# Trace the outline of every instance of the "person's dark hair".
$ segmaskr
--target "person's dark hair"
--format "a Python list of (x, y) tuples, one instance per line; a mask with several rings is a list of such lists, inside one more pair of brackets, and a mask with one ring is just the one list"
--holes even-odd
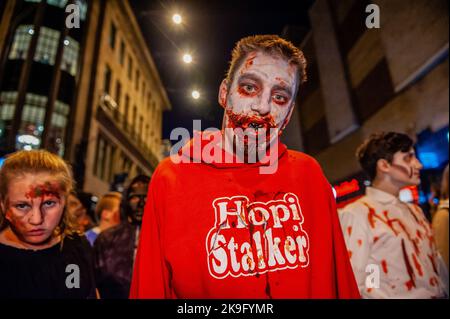
[(122, 210), (123, 216), (122, 214), (123, 220), (127, 221), (126, 220), (126, 219), (130, 214), (131, 208), (128, 202), (128, 198), (134, 184), (141, 182), (142, 183), (149, 184), (150, 182), (150, 177), (146, 175), (141, 174), (132, 179), (128, 187), (124, 190), (122, 198)]
[(96, 221), (97, 219), (95, 212), (95, 208), (97, 203), (93, 201), (93, 194), (91, 193), (81, 191), (77, 191), (75, 195), (79, 200), (83, 206), (86, 210), (87, 215), (93, 220), (91, 221)]
[(412, 139), (406, 134), (394, 132), (381, 132), (379, 133), (374, 133), (357, 148), (356, 156), (363, 170), (368, 174), (370, 179), (372, 180), (376, 177), (377, 169), (376, 171), (378, 159), (384, 159), (391, 163), (394, 155), (397, 151), (406, 152), (410, 150), (414, 143)]

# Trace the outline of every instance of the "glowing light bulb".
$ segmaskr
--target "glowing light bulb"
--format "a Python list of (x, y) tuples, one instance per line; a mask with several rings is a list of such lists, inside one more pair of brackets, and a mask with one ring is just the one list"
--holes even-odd
[(188, 64), (192, 62), (192, 56), (189, 54), (187, 53), (183, 55), (183, 61)]

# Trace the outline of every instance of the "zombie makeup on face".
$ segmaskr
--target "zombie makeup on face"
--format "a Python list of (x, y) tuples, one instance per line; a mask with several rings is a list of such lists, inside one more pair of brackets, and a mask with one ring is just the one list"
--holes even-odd
[[(286, 107), (292, 105), (293, 95), (296, 85), (297, 78), (290, 74), (289, 70), (296, 67), (291, 65), (281, 57), (269, 55), (261, 52), (250, 53), (237, 74), (238, 74), (229, 87), (225, 103), (222, 95), (221, 104), (226, 106), (226, 110), (230, 110), (235, 114), (260, 117), (271, 115), (275, 126), (281, 128), (285, 123), (291, 109)], [(226, 125), (226, 127), (231, 127), (231, 125)]]
[(236, 155), (238, 149), (243, 156), (245, 162), (248, 154), (257, 153), (255, 157), (259, 157), (259, 152), (264, 155), (274, 143), (289, 120), (293, 105), (294, 94), (298, 80), (294, 71), (296, 67), (280, 56), (273, 55), (258, 51), (250, 53), (238, 69), (231, 83), (222, 83), (219, 96), (219, 102), (225, 109), (225, 115), (223, 127), (225, 130), (226, 142)]
[(255, 57), (256, 57), (257, 53), (258, 52), (251, 52), (246, 59), (243, 67), (240, 72), (241, 75), (253, 65)]
[(25, 194), (26, 198), (31, 199), (33, 199), (40, 198), (42, 201), (44, 197), (49, 196), (54, 196), (60, 199), (60, 192), (61, 192), (59, 183), (54, 182), (45, 182), (44, 184), (32, 185), (30, 186), (30, 190)]
[[(268, 129), (276, 127), (274, 118), (270, 114), (263, 117), (255, 115), (250, 116), (246, 114), (237, 114), (231, 111), (232, 110), (227, 110), (226, 113), (229, 117), (229, 121), (227, 127), (234, 128), (239, 128), (246, 129), (250, 127), (254, 128), (258, 127), (259, 128), (263, 128)], [(251, 125), (255, 123), (257, 125)]]
[(131, 214), (130, 218), (135, 222), (140, 223), (142, 219), (147, 196), (147, 192), (148, 184), (139, 182), (132, 186), (132, 190), (128, 196), (128, 202), (130, 206), (131, 210)]
[(32, 245), (33, 247), (41, 245), (52, 239), (52, 235), (62, 216), (65, 202), (62, 195), (60, 183), (54, 182), (47, 182), (36, 184), (34, 182), (38, 177), (27, 175), (22, 179), (12, 181), (9, 186), (6, 216), (10, 227), (10, 231), (18, 238), (18, 242), (25, 243), (25, 245)]
[(391, 166), (402, 172), (402, 173), (410, 179), (414, 177), (415, 171), (416, 170), (420, 170), (421, 166), (419, 163), (419, 165), (415, 165), (417, 161), (417, 159), (414, 151), (412, 150), (410, 151), (405, 153), (401, 155), (401, 161), (405, 163), (405, 165), (403, 165), (403, 163), (398, 164), (396, 163), (392, 163)]
[(392, 163), (391, 166), (402, 172), (404, 174), (409, 178), (412, 178), (413, 176), (413, 169), (410, 167), (405, 167), (401, 165)]
[[(238, 79), (237, 92), (240, 96), (244, 98), (249, 97), (253, 97), (261, 93), (262, 83), (258, 76), (251, 74), (245, 74)], [(271, 101), (276, 104), (282, 106), (287, 104), (290, 100), (292, 96), (292, 90), (287, 86), (286, 82), (282, 80), (278, 77), (275, 77), (278, 84), (274, 85), (271, 91)]]

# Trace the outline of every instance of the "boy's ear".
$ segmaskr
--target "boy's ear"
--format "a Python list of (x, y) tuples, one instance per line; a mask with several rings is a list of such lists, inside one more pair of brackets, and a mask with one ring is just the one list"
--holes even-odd
[(390, 169), (391, 166), (389, 162), (385, 159), (379, 159), (377, 162), (377, 171), (379, 171), (383, 173), (388, 173)]
[(284, 130), (289, 122), (290, 122), (290, 119), (293, 113), (295, 106), (295, 102), (292, 102), (291, 108), (285, 119), (283, 124), (280, 130), (280, 131), (284, 131)]
[(11, 218), (12, 217), (8, 216), (6, 209), (5, 203), (4, 203), (2, 199), (0, 203), (1, 210), (1, 214), (3, 214), (2, 218), (0, 218), (0, 222), (2, 219), (6, 219), (9, 222), (11, 222)]
[(226, 101), (228, 93), (228, 84), (226, 79), (224, 79), (221, 83), (220, 85), (218, 97), (218, 101), (221, 106), (225, 109), (226, 107)]

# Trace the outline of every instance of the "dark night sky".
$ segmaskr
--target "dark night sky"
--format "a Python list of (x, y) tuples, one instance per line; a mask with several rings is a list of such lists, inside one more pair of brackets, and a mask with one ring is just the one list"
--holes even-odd
[[(192, 131), (192, 119), (202, 119), (202, 129), (221, 126), (223, 112), (217, 101), (218, 88), (225, 75), (235, 42), (245, 36), (257, 34), (281, 34), (284, 26), (289, 25), (309, 27), (307, 11), (314, 0), (271, 1), (234, 1), (194, 0), (184, 1), (162, 0), (129, 0), (155, 62), (172, 105), (172, 111), (164, 113), (163, 138), (168, 138), (172, 129), (176, 127), (184, 127)], [(175, 10), (183, 16), (184, 22), (181, 26), (175, 25), (170, 19)], [(182, 62), (181, 57), (185, 50), (192, 52), (194, 62), (188, 65)], [(203, 96), (198, 100), (192, 99), (191, 92), (193, 88), (197, 88)]]

